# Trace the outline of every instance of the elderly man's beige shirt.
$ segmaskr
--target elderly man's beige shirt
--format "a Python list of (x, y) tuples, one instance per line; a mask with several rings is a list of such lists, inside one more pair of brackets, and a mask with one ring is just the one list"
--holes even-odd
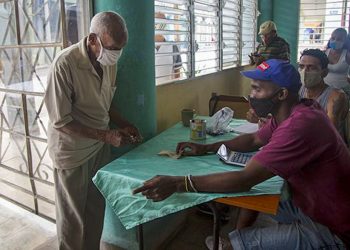
[(49, 154), (53, 161), (56, 168), (67, 169), (77, 167), (84, 163), (91, 157), (95, 155), (103, 145), (102, 142), (92, 139), (69, 135), (56, 129), (64, 126), (73, 120), (75, 120), (84, 125), (92, 128), (101, 129), (107, 129), (109, 122), (109, 116), (108, 112), (115, 92), (116, 66), (101, 66), (103, 70), (103, 79), (101, 79), (93, 67), (89, 59), (86, 47), (86, 37), (78, 43), (62, 51), (55, 59), (51, 67), (48, 77), (47, 87), (45, 95), (45, 103), (49, 114), (48, 141)]

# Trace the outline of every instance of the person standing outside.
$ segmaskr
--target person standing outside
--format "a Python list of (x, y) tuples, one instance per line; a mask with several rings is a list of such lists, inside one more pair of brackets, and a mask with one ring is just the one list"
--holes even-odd
[[(164, 31), (166, 27), (166, 23), (156, 23), (155, 26), (155, 43), (157, 43), (155, 47), (155, 74), (156, 80), (158, 84), (166, 83), (172, 81), (179, 80), (181, 77), (182, 59), (181, 59), (179, 47), (175, 44), (166, 44), (167, 41), (163, 34), (157, 33)], [(155, 18), (162, 19), (166, 19), (165, 13), (160, 12), (155, 12)]]
[(350, 62), (350, 53), (348, 50), (347, 32), (344, 28), (337, 28), (332, 32), (331, 37), (327, 45), (327, 48), (325, 52), (329, 60), (328, 69), (328, 75), (324, 78), (325, 83), (333, 87), (341, 89), (350, 97), (350, 84), (348, 80), (348, 73)]
[(277, 31), (276, 24), (271, 21), (266, 21), (260, 25), (259, 32), (260, 37), (262, 41), (257, 47), (255, 52), (250, 55), (251, 65), (258, 65), (262, 62), (269, 59), (278, 59), (290, 61), (290, 47), (288, 43), (282, 38), (278, 36)]
[[(92, 178), (99, 169), (110, 161), (110, 145), (117, 147), (127, 144), (137, 143), (141, 140), (141, 136), (137, 128), (121, 117), (111, 104), (116, 88), (116, 64), (128, 39), (128, 32), (124, 19), (118, 14), (114, 12), (100, 12), (91, 19), (90, 34), (79, 42), (61, 51), (56, 57), (50, 69), (44, 100), (49, 114), (48, 137), (48, 149), (54, 165), (54, 173), (56, 204), (56, 220), (59, 249), (70, 250), (94, 250), (99, 248), (103, 225), (105, 202), (103, 197), (92, 182)], [(110, 120), (117, 125), (118, 129), (109, 129)]]

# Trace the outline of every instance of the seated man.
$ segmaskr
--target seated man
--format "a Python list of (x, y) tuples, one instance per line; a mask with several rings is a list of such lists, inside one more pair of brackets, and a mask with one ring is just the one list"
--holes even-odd
[(315, 100), (320, 104), (346, 143), (345, 127), (346, 125), (346, 120), (349, 108), (349, 104), (347, 96), (343, 91), (325, 84), (324, 79), (328, 72), (328, 64), (329, 62), (326, 54), (318, 49), (311, 49), (307, 50), (304, 50), (300, 58), (299, 67), (299, 72), (301, 77), (302, 86), (298, 94), (303, 98), (307, 98)]
[(201, 176), (192, 176), (191, 180), (183, 176), (157, 176), (147, 181), (140, 187), (134, 190), (134, 194), (141, 192), (146, 198), (156, 201), (161, 201), (176, 192), (194, 191), (203, 192), (219, 192), (224, 193), (248, 191), (254, 186), (276, 175), (281, 176), (288, 184), (292, 193), (292, 200), (281, 202), (275, 219), (280, 223), (273, 227), (237, 229), (230, 233), (230, 241), (234, 249), (310, 249), (327, 249), (337, 246), (340, 250), (350, 246), (350, 190), (348, 186), (350, 179), (350, 154), (342, 139), (318, 103), (309, 99), (299, 100), (298, 92), (301, 85), (299, 74), (295, 68), (286, 61), (272, 59), (263, 63), (253, 70), (242, 72), (244, 76), (252, 79), (251, 85), (250, 104), (260, 118), (272, 113), (272, 117), (257, 133), (241, 135), (230, 140), (209, 144), (201, 144), (186, 142), (179, 143), (176, 150), (186, 155), (203, 155), (209, 152), (215, 153), (222, 144), (234, 151), (250, 152), (261, 149), (247, 164), (241, 171), (232, 171)]
[[(346, 143), (348, 144), (345, 131), (346, 121), (349, 108), (347, 95), (343, 91), (327, 85), (323, 80), (328, 72), (328, 59), (325, 53), (318, 49), (311, 49), (307, 50), (304, 50), (300, 58), (299, 67), (299, 72), (301, 76), (302, 87), (299, 92), (300, 97), (316, 100), (324, 110)], [(247, 114), (247, 120), (256, 123), (258, 122), (263, 123), (265, 122), (264, 118), (258, 118), (251, 108)]]
[(290, 60), (290, 48), (288, 43), (282, 38), (277, 35), (277, 29), (275, 23), (271, 21), (267, 21), (262, 23), (259, 30), (259, 34), (261, 38), (262, 42), (258, 46), (254, 53), (250, 55), (251, 61), (251, 65), (258, 65), (262, 62), (269, 59), (275, 59)]

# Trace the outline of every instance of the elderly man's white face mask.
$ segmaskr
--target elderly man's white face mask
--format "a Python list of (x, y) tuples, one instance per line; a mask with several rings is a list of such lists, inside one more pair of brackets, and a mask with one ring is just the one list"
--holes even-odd
[(97, 58), (97, 60), (101, 65), (106, 66), (110, 66), (116, 64), (120, 57), (122, 53), (122, 49), (120, 50), (109, 50), (104, 48), (99, 37), (97, 37), (97, 39), (99, 42), (101, 47), (99, 55)]

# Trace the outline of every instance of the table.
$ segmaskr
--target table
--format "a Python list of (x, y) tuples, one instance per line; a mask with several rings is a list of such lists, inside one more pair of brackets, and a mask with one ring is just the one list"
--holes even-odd
[[(275, 200), (281, 192), (283, 182), (281, 178), (277, 176), (255, 186), (249, 192), (233, 193), (214, 193), (210, 194), (206, 193), (176, 193), (167, 199), (161, 202), (153, 202), (140, 195), (132, 195), (132, 190), (141, 185), (146, 180), (156, 175), (200, 175), (226, 171), (238, 171), (242, 168), (228, 165), (222, 163), (215, 154), (211, 154), (203, 156), (183, 157), (177, 160), (157, 155), (161, 150), (175, 150), (176, 146), (179, 141), (189, 141), (189, 128), (184, 127), (179, 123), (127, 153), (99, 170), (93, 180), (95, 184), (104, 196), (107, 201), (126, 229), (129, 229), (147, 222), (182, 210), (206, 202), (225, 197), (238, 197), (242, 196), (255, 197), (262, 195), (276, 195)], [(202, 143), (210, 143), (231, 138), (238, 135), (234, 133), (228, 133), (217, 137), (207, 136), (207, 139), (202, 141), (196, 141)], [(242, 120), (233, 120), (230, 126), (236, 126), (247, 122)], [(218, 201), (228, 202), (228, 199)], [(272, 211), (276, 206), (268, 209)], [(244, 198), (251, 201), (252, 198)], [(264, 199), (267, 197), (260, 197)]]

